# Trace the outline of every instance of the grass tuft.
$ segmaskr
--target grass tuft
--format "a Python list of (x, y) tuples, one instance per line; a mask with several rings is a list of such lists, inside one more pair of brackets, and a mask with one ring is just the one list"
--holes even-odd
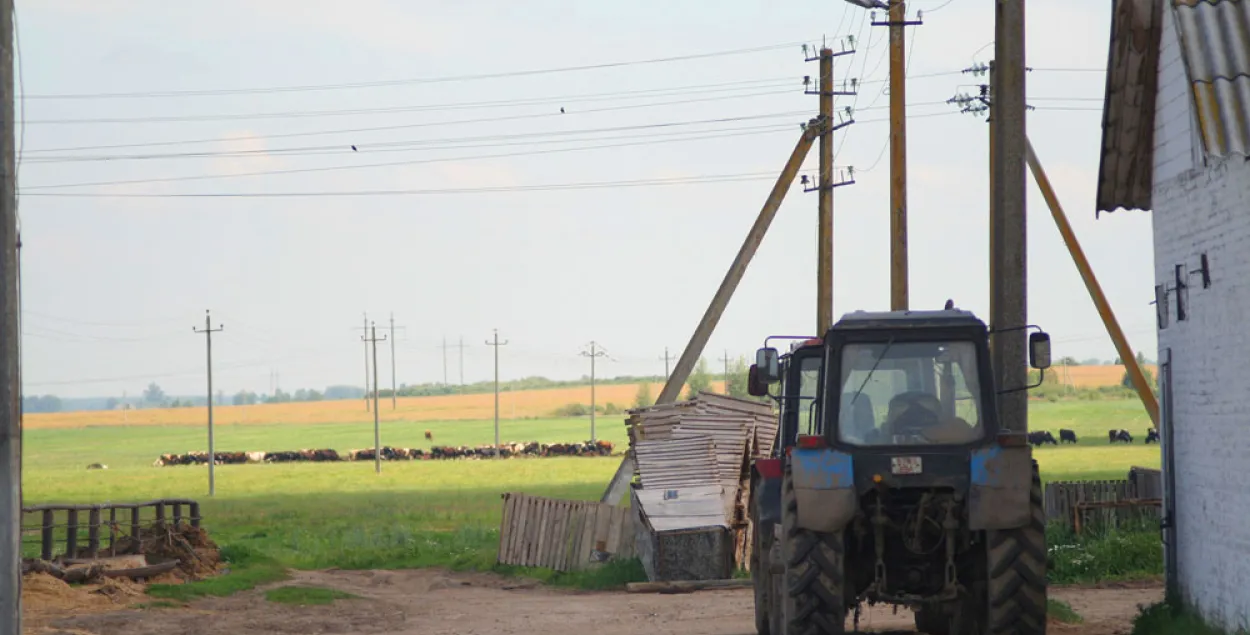
[(1056, 584), (1086, 584), (1156, 577), (1163, 574), (1163, 551), (1157, 529), (1145, 524), (1133, 527), (1086, 532), (1079, 536), (1053, 525), (1047, 533), (1047, 541), (1050, 563), (1048, 574), (1049, 582)]
[(1132, 635), (1249, 635), (1247, 630), (1239, 630), (1235, 634), (1209, 625), (1198, 616), (1178, 605), (1164, 602), (1143, 608), (1134, 622)]
[(1047, 608), (1047, 613), (1050, 618), (1065, 624), (1079, 624), (1084, 622), (1083, 618), (1067, 603), (1063, 601), (1054, 599), (1048, 599)]
[(245, 547), (233, 546), (222, 547), (222, 557), (230, 566), (229, 571), (222, 575), (204, 580), (177, 585), (161, 584), (150, 585), (147, 590), (149, 596), (186, 602), (194, 599), (208, 596), (223, 597), (239, 592), (249, 590), (261, 585), (286, 579), (287, 575), (285, 568), (274, 559)]
[(295, 586), (285, 586), (270, 590), (265, 593), (265, 599), (271, 602), (295, 605), (299, 606), (328, 605), (339, 599), (354, 599), (358, 597), (338, 590), (319, 587)]

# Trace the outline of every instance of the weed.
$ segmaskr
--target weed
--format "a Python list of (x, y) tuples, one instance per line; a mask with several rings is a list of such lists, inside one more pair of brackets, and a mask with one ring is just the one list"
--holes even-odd
[(1062, 623), (1069, 624), (1078, 624), (1084, 621), (1082, 617), (1067, 603), (1063, 601), (1054, 599), (1048, 599), (1047, 608), (1047, 613), (1049, 617)]
[(222, 575), (204, 580), (175, 585), (165, 584), (155, 584), (148, 586), (147, 594), (154, 597), (186, 602), (197, 598), (210, 596), (221, 597), (242, 591), (250, 590), (260, 585), (282, 580), (287, 577), (286, 571), (276, 560), (247, 548), (238, 546), (222, 547), (222, 557), (230, 566), (229, 571)]
[(338, 590), (318, 587), (296, 586), (284, 586), (265, 592), (265, 599), (271, 602), (302, 606), (321, 605), (327, 605), (341, 599), (356, 599), (357, 596)]

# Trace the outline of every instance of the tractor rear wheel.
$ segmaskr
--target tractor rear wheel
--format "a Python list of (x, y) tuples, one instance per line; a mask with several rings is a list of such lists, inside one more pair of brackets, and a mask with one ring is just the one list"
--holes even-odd
[(845, 554), (843, 532), (823, 533), (797, 527), (797, 503), (791, 476), (787, 472), (783, 484), (783, 554), (785, 561), (785, 614), (788, 622), (787, 635), (840, 635), (844, 633), (846, 613), (844, 560)]
[(772, 631), (772, 625), (775, 621), (773, 614), (777, 608), (773, 594), (773, 576), (770, 572), (771, 566), (770, 555), (774, 538), (772, 523), (759, 523), (758, 481), (752, 487), (752, 501), (750, 509), (752, 528), (754, 534), (750, 564), (755, 600), (755, 626), (758, 635), (782, 635)]
[(1033, 460), (1030, 496), (1030, 520), (1028, 524), (1016, 529), (987, 531), (987, 586), (988, 612), (983, 631), (989, 635), (1046, 635), (1047, 585), (1047, 556), (1045, 534), (1045, 518), (1040, 477), (1037, 463)]

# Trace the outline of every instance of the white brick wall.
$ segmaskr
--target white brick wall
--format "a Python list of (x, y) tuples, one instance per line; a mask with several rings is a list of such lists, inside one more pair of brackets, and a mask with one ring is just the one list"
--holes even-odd
[(1155, 283), (1174, 287), (1174, 265), (1183, 264), (1186, 271), (1199, 268), (1201, 254), (1207, 254), (1211, 271), (1212, 288), (1202, 289), (1200, 275), (1188, 276), (1187, 321), (1176, 321), (1177, 295), (1169, 294), (1169, 325), (1159, 332), (1159, 351), (1171, 348), (1175, 431), (1179, 580), (1184, 599), (1212, 622), (1230, 629), (1250, 627), (1250, 374), (1246, 370), (1250, 355), (1250, 164), (1239, 157), (1204, 168), (1197, 160), (1189, 95), (1173, 27), (1169, 22), (1163, 35), (1156, 129), (1153, 220), (1155, 259)]

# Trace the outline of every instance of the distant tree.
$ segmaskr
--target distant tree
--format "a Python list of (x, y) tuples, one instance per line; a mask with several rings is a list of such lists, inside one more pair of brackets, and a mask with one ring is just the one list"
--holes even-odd
[(726, 384), (726, 392), (729, 396), (747, 399), (751, 398), (748, 392), (748, 368), (745, 362), (744, 358), (740, 357), (730, 366)]
[(711, 383), (711, 376), (708, 369), (706, 360), (701, 357), (695, 368), (688, 378), (687, 383), (688, 390), (687, 395), (687, 399), (694, 399), (699, 392), (707, 391), (710, 387)]
[(26, 413), (48, 413), (59, 412), (62, 408), (62, 404), (60, 399), (53, 395), (46, 395), (42, 396), (37, 396), (23, 397), (22, 402), (22, 411)]
[(265, 403), (286, 403), (291, 401), (291, 395), (280, 389), (275, 389), (273, 396), (271, 395), (265, 399)]
[(643, 408), (650, 407), (654, 402), (651, 394), (650, 383), (639, 384), (637, 392), (635, 396), (634, 403), (634, 408)]
[[(1148, 385), (1152, 387), (1152, 389), (1157, 389), (1157, 384), (1154, 376), (1149, 369), (1143, 367), (1141, 370), (1147, 381)], [(1130, 389), (1135, 389), (1131, 376), (1127, 370), (1123, 374), (1121, 383), (1123, 387)]]
[(163, 404), (166, 400), (166, 396), (163, 390), (153, 381), (145, 390), (143, 394), (144, 401), (151, 404)]
[(1092, 358), (1081, 361), (1081, 365), (1092, 366), (1099, 366), (1104, 364), (1103, 361), (1096, 358)]
[(117, 408), (119, 401), (115, 398), (110, 398), (106, 401), (105, 408), (107, 410), (113, 410)]
[(1078, 366), (1082, 364), (1073, 357), (1069, 356), (1065, 356), (1058, 361), (1058, 365), (1067, 366)]
[(1143, 365), (1147, 364), (1147, 360), (1142, 351), (1138, 351), (1135, 358), (1139, 365)]
[(330, 386), (325, 389), (323, 398), (331, 400), (352, 399), (358, 399), (364, 396), (365, 391), (359, 387), (347, 386)]
[(259, 399), (256, 393), (249, 391), (240, 391), (233, 396), (231, 402), (232, 404), (237, 406), (244, 405), (252, 405), (257, 403)]

